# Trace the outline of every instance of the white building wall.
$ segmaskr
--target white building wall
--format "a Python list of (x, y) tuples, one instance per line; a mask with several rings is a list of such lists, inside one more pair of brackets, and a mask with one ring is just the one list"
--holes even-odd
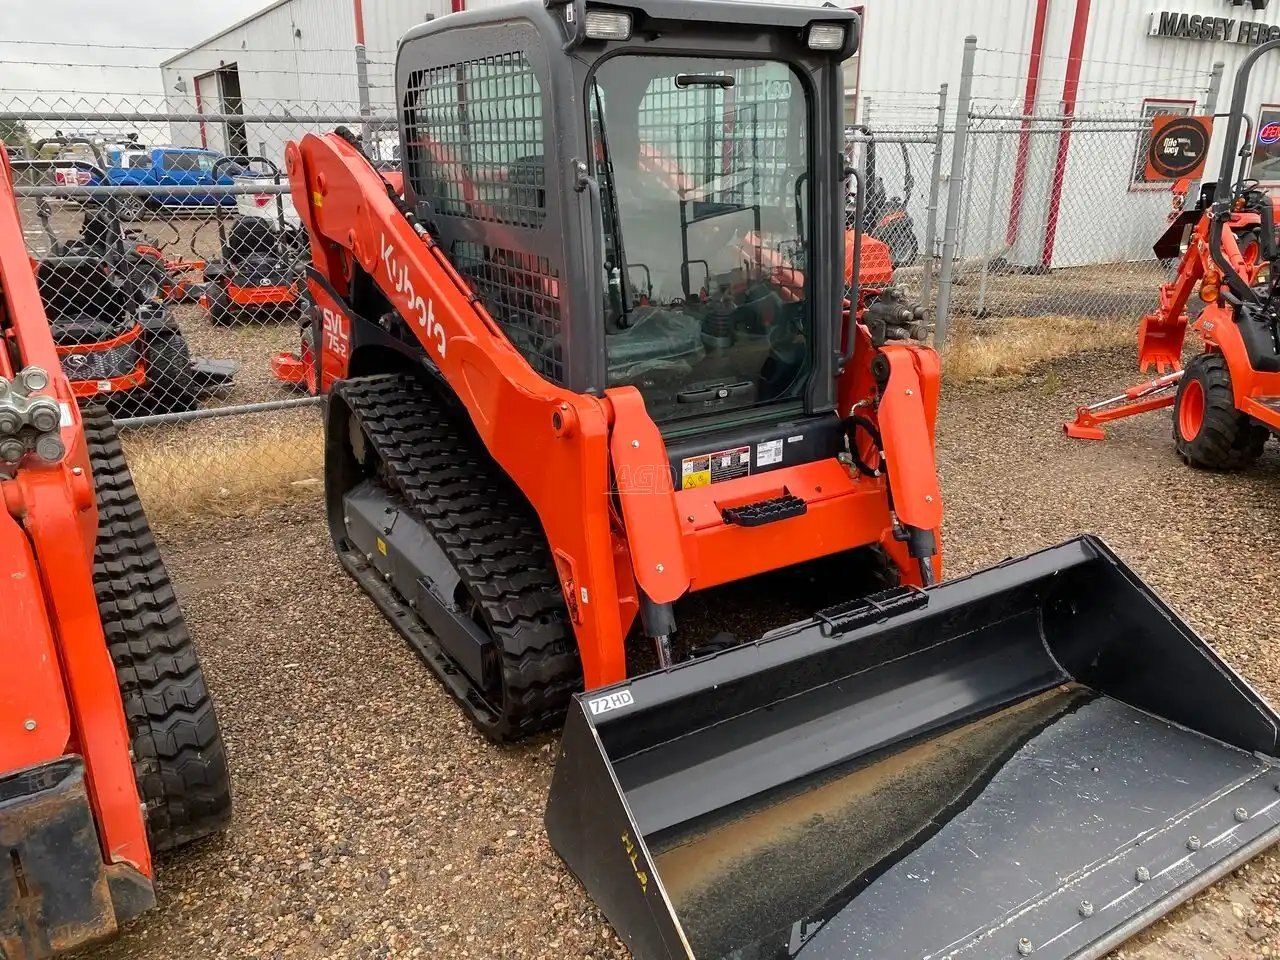
[[(864, 9), (864, 34), (859, 66), (859, 96), (876, 128), (923, 127), (933, 123), (938, 86), (950, 84), (949, 122), (953, 122), (965, 35), (979, 37), (973, 92), (975, 111), (1013, 112), (1022, 109), (1037, 0), (839, 0)], [(245, 113), (357, 113), (353, 14), (348, 0), (283, 0), (161, 67), (171, 110), (194, 110), (195, 77), (233, 62), (238, 66)], [(1280, 25), (1280, 2), (1261, 12), (1216, 0), (1092, 0), (1077, 114), (1138, 116), (1145, 97), (1195, 100), (1203, 110), (1210, 70), (1219, 59), (1227, 67), (1218, 109), (1227, 107), (1235, 67), (1251, 48), (1238, 44), (1149, 37), (1152, 11), (1172, 10)], [(1072, 141), (1063, 182), (1053, 266), (1149, 258), (1151, 243), (1170, 205), (1164, 187), (1133, 187), (1130, 180), (1138, 135), (1131, 130), (1104, 134), (1082, 120)], [(1018, 234), (1011, 246), (1005, 244), (1018, 138), (1010, 134), (975, 143), (961, 227), (962, 257), (1003, 255), (1012, 262), (1034, 266), (1040, 262), (1050, 208), (1059, 131), (1037, 125), (1031, 147)], [(375, 113), (394, 116), (394, 58), (400, 36), (429, 15), (446, 16), (451, 0), (365, 0), (364, 12), (371, 95)], [(1077, 0), (1050, 0), (1037, 109), (1049, 115), (1060, 111)], [(285, 141), (323, 123), (246, 124), (250, 147), (279, 160)], [(917, 185), (910, 211), (923, 233), (929, 174), (927, 146), (910, 146)], [(1249, 105), (1255, 113), (1260, 101), (1280, 96), (1279, 54), (1259, 64)], [(200, 124), (173, 124), (174, 143), (200, 144)], [(891, 194), (901, 188), (900, 161), (895, 156), (882, 160)], [(951, 161), (950, 140), (944, 150), (942, 197), (945, 206)], [(468, 7), (497, 5), (503, 0), (468, 0)], [(818, 6), (823, 0), (773, 0)], [(187, 94), (173, 90), (181, 76)], [(1210, 157), (1214, 171), (1220, 142)]]
[[(293, 115), (324, 115), (355, 114), (358, 108), (355, 78), (354, 30), (349, 7), (324, 0), (285, 0), (163, 64), (161, 70), (170, 112), (197, 112), (195, 93), (197, 77), (233, 64), (237, 67), (244, 115), (283, 115), (286, 109)], [(246, 135), (250, 152), (261, 152), (278, 162), (282, 161), (284, 142), (317, 125), (307, 121), (262, 123), (246, 122)], [(173, 123), (171, 133), (174, 144), (199, 145), (202, 141), (200, 123)], [(211, 148), (223, 149), (225, 141), (216, 121), (205, 123), (204, 140)], [(222, 104), (202, 102), (198, 112), (215, 113), (222, 111)], [(181, 80), (185, 93), (175, 89)]]
[[(1280, 4), (1271, 4), (1266, 11), (1254, 11), (1248, 1), (1239, 7), (1216, 0), (1125, 0), (1115, 3), (1093, 1), (1083, 61), (1078, 115), (1140, 114), (1144, 98), (1195, 101), (1195, 113), (1205, 113), (1211, 71), (1217, 61), (1226, 65), (1217, 111), (1225, 112), (1229, 106), (1237, 67), (1254, 47), (1229, 42), (1150, 37), (1151, 13), (1169, 10), (1280, 26)], [(1063, 189), (1058, 235), (1052, 265), (1058, 267), (1153, 258), (1151, 247), (1171, 206), (1168, 185), (1134, 186), (1130, 179), (1138, 138), (1133, 132), (1080, 134), (1073, 137)], [(1255, 118), (1261, 102), (1280, 100), (1280, 54), (1272, 54), (1260, 61), (1254, 73), (1247, 108)], [(1214, 177), (1222, 150), (1225, 120), (1217, 121), (1207, 176)]]
[[(195, 112), (195, 78), (232, 63), (238, 67), (245, 113), (281, 114), (286, 107), (293, 114), (357, 116), (359, 107), (356, 64), (354, 12), (350, 0), (282, 0), (162, 65), (162, 76), (171, 112)], [(400, 36), (429, 16), (444, 16), (451, 10), (451, 0), (364, 0), (363, 9), (371, 104), (376, 115), (394, 115), (394, 62)], [(251, 151), (266, 147), (267, 155), (279, 161), (285, 141), (324, 124), (311, 121), (296, 123), (246, 124)], [(173, 123), (171, 134), (175, 144), (201, 144), (200, 123)], [(222, 141), (207, 123), (204, 138), (211, 148), (221, 148)], [(503, 0), (468, 0), (468, 8), (495, 5)], [(180, 77), (186, 85), (186, 94), (174, 90)], [(202, 112), (216, 112), (215, 107), (204, 103)]]

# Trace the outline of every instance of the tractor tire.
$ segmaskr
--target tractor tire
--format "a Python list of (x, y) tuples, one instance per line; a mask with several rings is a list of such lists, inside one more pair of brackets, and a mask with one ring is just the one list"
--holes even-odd
[(236, 318), (230, 299), (225, 288), (218, 282), (207, 284), (206, 295), (208, 299), (208, 317), (211, 323), (218, 326), (228, 326), (234, 323)]
[(133, 483), (111, 419), (100, 406), (84, 409), (83, 421), (95, 486), (99, 523), (93, 568), (94, 586), (106, 641), (116, 672), (130, 738), (136, 782), (145, 809), (150, 848), (167, 851), (219, 830), (228, 823), (231, 810), (230, 778), (217, 718), (190, 635)]
[(192, 373), (189, 349), (182, 333), (176, 330), (171, 332), (157, 332), (149, 336), (146, 349), (147, 399), (145, 403), (147, 413), (170, 413), (190, 410), (197, 404), (198, 384)]
[[(562, 723), (573, 692), (582, 686), (581, 663), (557, 572), (538, 517), (520, 491), (489, 455), (461, 407), (412, 375), (396, 374), (351, 379), (336, 386), (330, 399), (346, 408), (360, 437), (351, 437), (351, 455), (421, 522), (461, 579), (458, 608), (495, 641), (500, 681), (485, 690), (447, 657), (406, 604), (378, 596), (362, 568), (364, 558), (339, 541), (340, 559), (433, 669), (479, 730), (496, 742), (514, 741)], [(346, 531), (340, 506), (330, 526)]]
[(1173, 433), (1177, 453), (1185, 463), (1196, 468), (1219, 471), (1243, 470), (1253, 464), (1262, 453), (1269, 432), (1235, 407), (1229, 369), (1223, 356), (1215, 352), (1205, 352), (1194, 358), (1188, 365), (1178, 388), (1174, 404)]

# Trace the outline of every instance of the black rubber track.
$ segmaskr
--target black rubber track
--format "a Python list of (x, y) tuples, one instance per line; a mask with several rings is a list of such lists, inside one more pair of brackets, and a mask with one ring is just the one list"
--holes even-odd
[(222, 828), (230, 820), (231, 800), (228, 767), (215, 712), (190, 635), (136, 491), (111, 419), (101, 408), (90, 407), (82, 412), (100, 519), (92, 574), (106, 641), (115, 666), (133, 750), (135, 778), (147, 813), (147, 827), (152, 850), (169, 850)]
[(380, 476), (426, 526), (457, 571), (482, 623), (500, 650), (501, 690), (479, 690), (456, 666), (449, 672), (438, 649), (421, 652), (484, 734), (501, 741), (514, 740), (562, 723), (572, 693), (582, 686), (581, 665), (554, 563), (535, 511), (488, 453), (460, 407), (444, 400), (431, 386), (405, 373), (346, 380), (334, 389), (362, 427), (369, 449), (380, 465)]
[[(1228, 471), (1246, 469), (1262, 454), (1269, 432), (1235, 407), (1229, 369), (1221, 354), (1205, 352), (1192, 359), (1178, 388), (1174, 411), (1172, 432), (1178, 454), (1188, 465), (1209, 470)], [(1188, 382), (1198, 380), (1204, 392), (1205, 407), (1202, 425), (1194, 438), (1183, 438), (1178, 416)]]

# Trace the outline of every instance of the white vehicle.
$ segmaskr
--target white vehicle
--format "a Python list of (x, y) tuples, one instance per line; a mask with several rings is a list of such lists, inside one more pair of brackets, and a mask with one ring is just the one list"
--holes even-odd
[[(236, 213), (241, 216), (266, 219), (296, 227), (300, 225), (300, 219), (294, 207), (291, 196), (287, 190), (283, 192), (239, 193), (235, 195)], [(237, 186), (287, 186), (288, 182), (275, 163), (263, 157), (230, 157), (218, 162), (219, 170), (229, 175)]]

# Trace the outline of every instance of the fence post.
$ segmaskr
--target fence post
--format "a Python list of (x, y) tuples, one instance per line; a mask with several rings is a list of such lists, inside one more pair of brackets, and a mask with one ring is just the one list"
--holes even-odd
[[(982, 266), (978, 302), (973, 312), (975, 316), (982, 316), (985, 312), (985, 303), (992, 260), (991, 249), (992, 230), (998, 202), (998, 185), (1001, 180), (1003, 153), (998, 140), (995, 154), (994, 167), (991, 178), (991, 188), (982, 243)], [(992, 136), (1000, 136), (993, 132)], [(1008, 246), (1004, 249), (1007, 253)]]
[[(1208, 89), (1204, 95), (1204, 113), (1212, 116), (1217, 113), (1217, 101), (1222, 92), (1222, 76), (1226, 69), (1226, 64), (1219, 60), (1213, 66), (1212, 72), (1208, 78)], [(1213, 139), (1212, 119), (1210, 121), (1210, 133), (1207, 137), (1211, 147), (1207, 154), (1211, 157), (1217, 156), (1212, 147)], [(1203, 177), (1194, 187), (1190, 196), (1198, 197), (1204, 182)], [(1213, 170), (1217, 171), (1217, 165)]]
[(372, 151), (372, 126), (370, 119), (372, 114), (368, 70), (367, 52), (364, 42), (358, 42), (355, 46), (356, 74), (358, 93), (359, 114), (362, 118), (362, 138), (365, 151)]
[(970, 35), (965, 38), (963, 59), (957, 106), (952, 161), (948, 191), (948, 205), (945, 221), (934, 336), (934, 345), (940, 348), (945, 341), (951, 303), (951, 290), (957, 247), (962, 191), (964, 180), (977, 36)]
[(921, 289), (921, 303), (927, 308), (931, 299), (934, 273), (937, 257), (935, 247), (937, 236), (937, 218), (940, 195), (940, 185), (947, 102), (949, 86), (945, 83), (940, 86), (939, 94), (938, 115), (932, 160), (932, 169), (929, 201), (926, 216), (926, 229), (924, 245), (925, 258)]
[(1225, 68), (1225, 62), (1218, 61), (1213, 64), (1209, 85), (1206, 95), (1206, 113), (1212, 116), (1217, 110), (1217, 104), (1220, 94)]

